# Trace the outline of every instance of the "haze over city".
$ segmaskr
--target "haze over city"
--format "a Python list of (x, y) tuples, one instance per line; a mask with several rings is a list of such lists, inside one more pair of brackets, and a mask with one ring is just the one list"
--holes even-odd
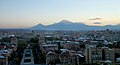
[(119, 2), (120, 2), (119, 0), (0, 0), (0, 28), (26, 28), (31, 27), (40, 23), (46, 25), (48, 25), (59, 22), (62, 20), (68, 20), (74, 22), (80, 22), (89, 25), (103, 26), (106, 25), (113, 25), (120, 24), (120, 10), (119, 6), (120, 6)]

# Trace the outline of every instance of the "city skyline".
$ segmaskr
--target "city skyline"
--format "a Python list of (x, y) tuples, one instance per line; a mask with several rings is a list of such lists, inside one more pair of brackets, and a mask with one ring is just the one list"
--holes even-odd
[(0, 0), (0, 28), (24, 28), (31, 27), (35, 25), (40, 23), (44, 25), (48, 25), (59, 22), (62, 20), (68, 20), (74, 22), (80, 22), (89, 25), (94, 25), (98, 26), (111, 25), (120, 24), (120, 18), (119, 20), (120, 15), (120, 11), (119, 7), (120, 5), (118, 0), (117, 1), (111, 0), (99, 0), (101, 1), (95, 0), (91, 0), (93, 1), (87, 0)]

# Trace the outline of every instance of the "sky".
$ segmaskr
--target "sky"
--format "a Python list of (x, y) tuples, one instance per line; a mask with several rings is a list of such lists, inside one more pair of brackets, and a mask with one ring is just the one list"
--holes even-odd
[(64, 19), (64, 20), (68, 20), (74, 22), (78, 22), (83, 23), (87, 25), (93, 25), (100, 26), (109, 25), (113, 25), (120, 24), (120, 4), (120, 0), (0, 0), (0, 28), (26, 28), (31, 27), (40, 23), (46, 25), (48, 25), (56, 23)]

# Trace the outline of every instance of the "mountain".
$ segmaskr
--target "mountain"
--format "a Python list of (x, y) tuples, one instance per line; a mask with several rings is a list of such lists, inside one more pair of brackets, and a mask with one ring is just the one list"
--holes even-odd
[(38, 24), (34, 26), (30, 29), (34, 29), (32, 30), (36, 29), (38, 30), (41, 29), (45, 29), (46, 26), (45, 26), (41, 24)]
[(73, 23), (69, 21), (65, 20), (63, 20), (58, 23), (52, 25), (46, 26), (50, 29), (48, 30), (81, 30), (79, 28), (83, 29), (81, 28), (84, 27), (88, 26), (81, 23)]
[(30, 28), (30, 29), (35, 30), (71, 30), (75, 31), (84, 30), (103, 30), (107, 29), (116, 30), (120, 30), (120, 25), (113, 25), (99, 26), (92, 26), (86, 25), (82, 23), (74, 23), (70, 21), (66, 20), (63, 20), (57, 23), (46, 26), (41, 24), (36, 25)]

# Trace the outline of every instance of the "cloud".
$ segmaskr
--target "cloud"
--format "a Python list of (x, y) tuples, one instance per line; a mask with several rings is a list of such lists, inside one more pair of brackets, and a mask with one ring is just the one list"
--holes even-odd
[(95, 22), (92, 24), (103, 24), (100, 22)]
[(102, 20), (102, 18), (91, 18), (93, 19), (88, 19), (91, 20)]

